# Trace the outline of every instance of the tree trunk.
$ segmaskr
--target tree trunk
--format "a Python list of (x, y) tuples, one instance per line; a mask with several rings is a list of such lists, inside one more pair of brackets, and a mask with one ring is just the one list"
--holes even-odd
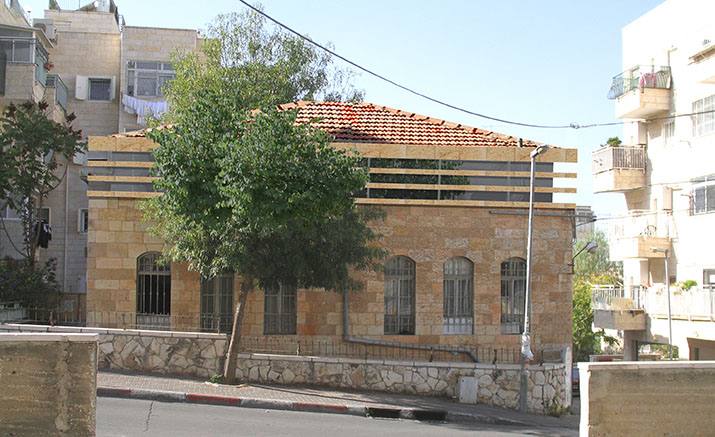
[(242, 282), (239, 295), (239, 299), (233, 319), (233, 323), (232, 332), (227, 352), (225, 361), (223, 378), (225, 383), (232, 384), (235, 382), (235, 377), (241, 332), (240, 328), (245, 312), (246, 303), (248, 294), (252, 287), (252, 281), (248, 280)]

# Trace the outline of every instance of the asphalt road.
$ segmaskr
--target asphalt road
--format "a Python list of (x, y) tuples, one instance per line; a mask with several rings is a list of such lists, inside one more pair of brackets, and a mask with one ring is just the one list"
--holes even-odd
[(453, 423), (440, 423), (387, 419), (375, 419), (344, 415), (295, 412), (179, 403), (168, 403), (153, 401), (97, 397), (97, 436), (169, 436), (173, 437), (188, 436), (268, 436), (272, 437), (283, 436), (355, 437), (360, 436), (407, 436), (411, 437), (468, 436), (560, 435), (563, 430), (545, 429), (529, 429), (498, 425), (484, 425)]

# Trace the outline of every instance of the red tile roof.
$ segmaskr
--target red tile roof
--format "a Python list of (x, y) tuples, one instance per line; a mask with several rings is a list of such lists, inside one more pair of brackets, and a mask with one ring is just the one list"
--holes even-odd
[[(518, 138), (425, 116), (414, 113), (368, 103), (317, 102), (301, 101), (300, 102), (280, 105), (279, 109), (298, 109), (297, 121), (305, 123), (310, 122), (316, 127), (326, 130), (340, 142), (355, 142), (442, 146), (518, 146)], [(533, 141), (524, 140), (524, 146), (537, 146)]]
[[(471, 127), (392, 108), (366, 103), (324, 102), (301, 101), (280, 105), (279, 110), (298, 109), (297, 121), (301, 123), (310, 123), (315, 127), (323, 129), (335, 137), (337, 142), (354, 142), (438, 146), (518, 146), (518, 138), (482, 129)], [(145, 130), (114, 135), (128, 137), (145, 137)], [(538, 143), (524, 139), (523, 146), (536, 147)]]

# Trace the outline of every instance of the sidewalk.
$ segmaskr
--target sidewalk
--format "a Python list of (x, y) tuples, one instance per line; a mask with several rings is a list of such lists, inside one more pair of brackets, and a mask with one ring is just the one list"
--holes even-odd
[(215, 384), (200, 380), (100, 371), (97, 378), (98, 396), (126, 397), (180, 402), (203, 403), (256, 408), (324, 412), (365, 416), (482, 423), (563, 429), (564, 433), (578, 435), (578, 416), (568, 415), (560, 418), (520, 413), (515, 411), (482, 405), (466, 405), (439, 398), (378, 393), (334, 391), (330, 389), (289, 386), (269, 386), (257, 384), (243, 384), (235, 386)]

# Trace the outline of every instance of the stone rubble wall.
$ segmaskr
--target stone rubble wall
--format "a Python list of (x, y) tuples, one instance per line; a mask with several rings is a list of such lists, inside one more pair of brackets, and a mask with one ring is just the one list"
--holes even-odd
[[(344, 389), (378, 391), (400, 394), (414, 394), (452, 398), (457, 398), (460, 377), (476, 377), (478, 403), (501, 407), (517, 409), (519, 404), (520, 365), (496, 364), (492, 365), (475, 363), (402, 361), (241, 353), (238, 357), (236, 376), (240, 382), (311, 385)], [(224, 358), (228, 344), (227, 335), (161, 331), (41, 326), (35, 325), (1, 324), (0, 331), (31, 332), (98, 333), (97, 359), (99, 368), (206, 378), (222, 372)], [(557, 413), (569, 407), (569, 386), (567, 382), (567, 366), (563, 364), (545, 364), (541, 366), (529, 366), (528, 411), (541, 414)]]
[[(479, 403), (501, 407), (517, 409), (519, 405), (520, 366), (504, 364), (493, 365), (469, 363), (415, 362), (337, 358), (258, 354), (239, 354), (236, 377), (241, 382), (314, 385), (345, 389), (368, 390), (404, 394), (414, 394), (454, 398), (458, 397), (459, 377), (473, 377), (477, 379)], [(543, 366), (529, 366), (528, 411), (540, 414), (558, 413), (569, 407), (566, 380), (566, 366), (562, 364), (544, 364)]]
[(35, 332), (90, 333), (98, 334), (98, 355), (97, 360), (98, 368), (206, 378), (222, 373), (224, 359), (228, 342), (226, 335), (220, 334), (196, 333), (164, 331), (136, 330), (68, 327), (54, 327), (35, 325), (13, 324), (0, 325), (0, 331)]

